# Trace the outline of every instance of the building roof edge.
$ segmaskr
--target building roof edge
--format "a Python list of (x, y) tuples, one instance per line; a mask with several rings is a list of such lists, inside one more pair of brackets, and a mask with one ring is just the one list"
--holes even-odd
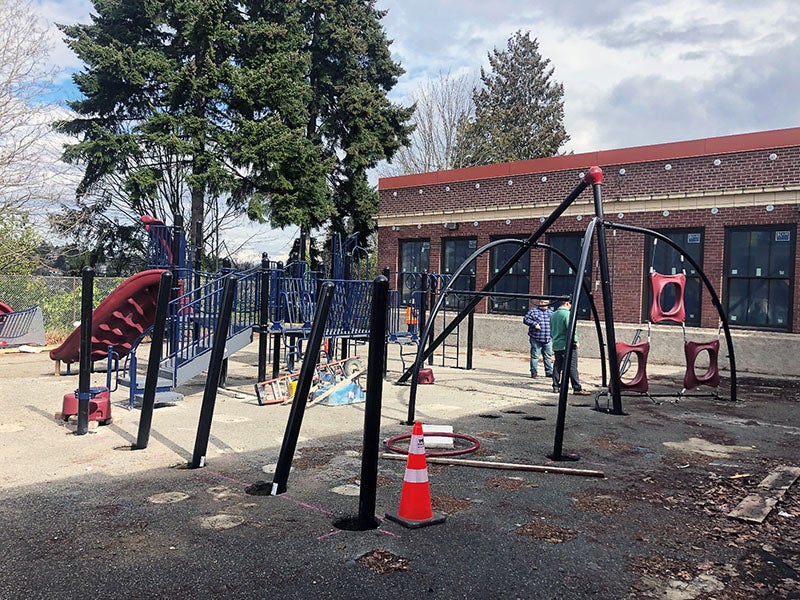
[(383, 190), (488, 179), (501, 177), (587, 168), (595, 165), (602, 166), (637, 163), (668, 159), (672, 160), (697, 156), (716, 155), (800, 145), (800, 127), (691, 140), (574, 154), (442, 171), (380, 178), (378, 182), (378, 189)]

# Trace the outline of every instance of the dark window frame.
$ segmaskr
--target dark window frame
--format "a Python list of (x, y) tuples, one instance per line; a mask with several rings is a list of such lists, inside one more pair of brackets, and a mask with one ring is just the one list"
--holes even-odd
[[(405, 238), (398, 240), (398, 271), (397, 288), (400, 292), (400, 299), (401, 305), (406, 305), (410, 299), (412, 293), (421, 289), (421, 283), (414, 289), (408, 287), (406, 284), (407, 275), (411, 273), (421, 273), (430, 271), (430, 255), (431, 241), (429, 237), (422, 237), (420, 238)], [(427, 267), (419, 270), (407, 271), (404, 268), (404, 257), (406, 247), (411, 247), (411, 245), (419, 245), (424, 248), (424, 244), (427, 244)], [(415, 282), (420, 278), (414, 278)]]
[[(441, 238), (440, 243), (440, 262), (441, 274), (449, 274), (453, 272), (471, 255), (477, 250), (477, 236), (452, 236)], [(459, 277), (460, 281), (455, 282), (451, 289), (475, 291), (476, 281), (477, 260), (474, 260), (471, 272), (464, 273)], [(466, 252), (459, 252), (464, 254), (463, 258), (458, 263), (450, 266), (446, 264), (448, 257), (448, 247), (450, 243), (465, 242), (467, 245)], [(446, 299), (444, 307), (459, 310), (465, 306), (474, 297), (470, 295), (460, 295), (456, 294)], [(468, 283), (464, 287), (464, 281)], [(452, 271), (448, 270), (452, 266)]]
[[(794, 318), (793, 311), (795, 287), (797, 225), (793, 223), (780, 223), (778, 224), (756, 224), (726, 227), (724, 237), (723, 306), (728, 316), (729, 324), (732, 328), (770, 331), (791, 332)], [(735, 234), (746, 232), (750, 234), (762, 232), (770, 234), (770, 250), (767, 264), (771, 267), (773, 243), (778, 244), (774, 234), (783, 231), (789, 231), (791, 235), (787, 248), (788, 255), (785, 276), (773, 276), (769, 272), (765, 275), (731, 273), (734, 249), (732, 239)], [(783, 324), (757, 323), (755, 316), (750, 317), (752, 296), (750, 286), (754, 281), (771, 283), (784, 280), (788, 282), (786, 294), (785, 318)], [(747, 281), (748, 292), (745, 296), (747, 300), (746, 319), (741, 321), (731, 306), (733, 282), (739, 283)], [(752, 253), (747, 252), (748, 267), (753, 258)], [(766, 311), (768, 321), (772, 307), (768, 307)], [(741, 253), (741, 247), (736, 249)]]
[[(491, 314), (510, 315), (523, 315), (528, 311), (529, 301), (527, 297), (517, 299), (505, 298), (490, 298), (487, 305), (488, 310)], [(514, 277), (513, 281), (525, 281), (524, 292), (517, 289), (510, 290), (514, 293), (529, 294), (530, 288), (530, 259), (531, 251), (529, 248), (524, 255), (517, 261), (517, 266), (521, 267), (523, 272), (519, 274), (515, 273), (508, 274), (498, 283), (502, 286), (503, 282), (511, 281), (508, 276)], [(495, 269), (500, 266), (497, 260), (498, 253), (501, 249), (513, 252), (517, 250), (519, 246), (515, 244), (492, 247), (489, 252), (489, 276), (490, 280), (495, 274)], [(496, 235), (490, 236), (490, 242), (506, 239), (525, 241), (529, 236), (522, 234), (510, 234), (506, 235)], [(496, 285), (494, 290), (500, 292), (510, 291)], [(520, 288), (518, 284), (515, 288)]]

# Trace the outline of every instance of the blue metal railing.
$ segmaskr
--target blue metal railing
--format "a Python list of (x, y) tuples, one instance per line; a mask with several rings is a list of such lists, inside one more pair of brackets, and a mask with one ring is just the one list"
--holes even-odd
[[(170, 302), (169, 313), (171, 321), (171, 335), (165, 340), (166, 346), (162, 361), (177, 367), (205, 353), (210, 352), (221, 302), (224, 283), (224, 277), (217, 276), (190, 292), (177, 297)], [(229, 338), (245, 330), (253, 328), (258, 322), (258, 291), (260, 279), (258, 267), (241, 273), (237, 282), (231, 318), (227, 336)]]

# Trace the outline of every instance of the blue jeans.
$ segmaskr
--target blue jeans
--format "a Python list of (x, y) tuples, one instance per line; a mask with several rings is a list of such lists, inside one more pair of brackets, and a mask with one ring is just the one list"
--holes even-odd
[(542, 342), (529, 337), (530, 343), (530, 371), (532, 375), (537, 375), (538, 362), (540, 354), (543, 358), (545, 372), (545, 376), (549, 377), (552, 376), (553, 366), (552, 358), (553, 360), (552, 341)]

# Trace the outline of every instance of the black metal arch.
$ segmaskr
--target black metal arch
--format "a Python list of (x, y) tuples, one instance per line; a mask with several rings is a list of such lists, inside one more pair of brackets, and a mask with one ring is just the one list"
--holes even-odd
[(682, 247), (666, 236), (656, 231), (645, 228), (605, 221), (602, 227), (641, 233), (652, 237), (667, 244), (680, 253), (691, 265), (699, 275), (706, 289), (719, 316), (726, 339), (730, 369), (730, 376), (731, 400), (736, 402), (737, 388), (737, 381), (735, 355), (728, 319), (717, 293), (710, 281), (700, 266)]

